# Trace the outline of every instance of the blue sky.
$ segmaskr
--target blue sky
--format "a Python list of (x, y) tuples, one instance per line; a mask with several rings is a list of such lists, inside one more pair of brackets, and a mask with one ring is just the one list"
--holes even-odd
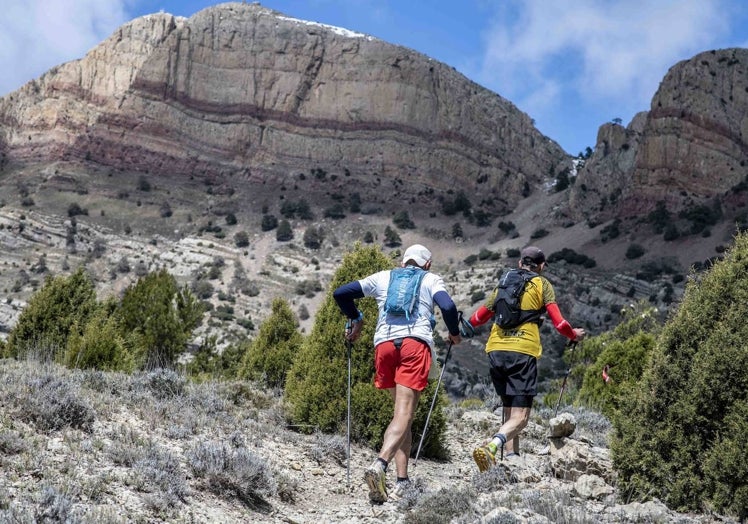
[[(265, 0), (259, 3), (293, 17), (341, 27), (409, 47), (454, 67), (465, 76), (508, 99), (533, 119), (540, 131), (557, 142), (571, 155), (595, 145), (598, 126), (619, 117), (626, 125), (638, 111), (647, 110), (660, 81), (671, 66), (704, 50), (731, 47), (748, 47), (748, 3), (743, 0)], [(0, 96), (11, 92), (53, 66), (82, 56), (124, 23), (140, 15), (162, 11), (185, 17), (219, 2), (198, 0), (4, 0), (0, 28)]]

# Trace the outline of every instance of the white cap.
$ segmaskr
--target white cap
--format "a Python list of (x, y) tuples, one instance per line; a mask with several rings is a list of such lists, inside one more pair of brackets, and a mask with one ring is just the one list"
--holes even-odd
[(405, 264), (412, 259), (418, 266), (423, 267), (431, 260), (432, 256), (431, 252), (425, 247), (419, 244), (414, 244), (407, 248), (403, 257), (403, 264)]

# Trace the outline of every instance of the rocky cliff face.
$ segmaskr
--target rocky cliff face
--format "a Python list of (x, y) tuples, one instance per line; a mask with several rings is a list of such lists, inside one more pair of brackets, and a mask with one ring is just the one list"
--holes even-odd
[(569, 161), (560, 147), (535, 129), (530, 118), (506, 100), (466, 79), (452, 68), (413, 51), (360, 34), (292, 19), (256, 4), (230, 3), (207, 9), (186, 20), (166, 14), (144, 16), (126, 25), (80, 60), (64, 64), (0, 101), (0, 143), (5, 142), (10, 161), (81, 159), (116, 168), (180, 177), (204, 177), (218, 184), (228, 180), (282, 185), (314, 167), (336, 175), (354, 176), (358, 189), (373, 194), (397, 190), (433, 206), (433, 197), (455, 189), (487, 194), (501, 187), (501, 199), (487, 199), (482, 205), (500, 213), (511, 209), (521, 192), (526, 194)]
[(727, 49), (706, 52), (672, 66), (653, 98), (650, 111), (637, 115), (627, 128), (612, 124), (604, 124), (600, 129), (594, 154), (580, 174), (570, 199), (578, 214), (601, 222), (614, 217), (632, 217), (646, 215), (662, 201), (670, 212), (677, 212), (701, 205), (713, 205), (718, 201), (725, 211), (735, 207), (735, 187), (746, 181), (748, 142), (748, 49)]

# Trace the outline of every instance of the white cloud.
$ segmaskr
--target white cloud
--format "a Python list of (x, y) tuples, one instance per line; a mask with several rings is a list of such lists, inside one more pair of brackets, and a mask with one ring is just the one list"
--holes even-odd
[(486, 47), (481, 79), (484, 84), (513, 100), (526, 110), (550, 91), (564, 97), (572, 93), (584, 99), (599, 101), (622, 99), (646, 108), (666, 70), (679, 61), (706, 49), (728, 30), (730, 16), (724, 0), (662, 0), (654, 3), (649, 0), (557, 0), (553, 2), (542, 0), (508, 0), (502, 3), (495, 19), (484, 36)]
[(4, 0), (2, 8), (3, 13), (0, 19), (0, 63), (3, 67), (3, 73), (0, 77), (0, 96), (17, 89), (32, 78), (36, 78), (53, 66), (70, 60), (83, 57), (87, 51), (106, 38), (128, 19), (125, 10), (127, 0)]

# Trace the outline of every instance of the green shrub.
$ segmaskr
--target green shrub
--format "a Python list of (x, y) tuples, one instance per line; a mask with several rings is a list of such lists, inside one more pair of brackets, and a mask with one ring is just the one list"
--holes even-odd
[(569, 248), (563, 248), (562, 250), (551, 253), (548, 258), (548, 262), (551, 263), (563, 260), (571, 264), (581, 265), (587, 268), (592, 268), (596, 266), (596, 261), (592, 258), (586, 255), (578, 253), (574, 250)]
[(243, 445), (237, 446), (234, 442), (202, 441), (186, 453), (187, 463), (193, 475), (198, 479), (202, 480), (209, 491), (229, 501), (236, 499), (251, 508), (265, 504), (265, 497), (279, 495), (285, 499), (291, 499), (295, 486), (281, 474), (276, 473), (270, 463)]
[(354, 192), (349, 195), (349, 209), (351, 213), (357, 213), (361, 212), (361, 208), (362, 200), (359, 192)]
[(324, 216), (328, 218), (341, 219), (345, 218), (345, 206), (341, 203), (336, 203), (329, 207), (324, 210)]
[(249, 246), (249, 239), (248, 235), (246, 231), (240, 231), (234, 234), (234, 240), (236, 247), (245, 247)]
[(478, 258), (479, 258), (477, 254), (470, 254), (472, 255), (468, 255), (464, 260), (463, 258), (463, 263), (469, 266), (473, 265), (478, 262)]
[(663, 328), (638, 388), (629, 397), (630, 404), (625, 414), (614, 418), (615, 437), (611, 444), (612, 457), (618, 473), (621, 491), (635, 497), (657, 497), (676, 510), (699, 510), (709, 508), (747, 519), (748, 457), (745, 453), (746, 420), (748, 396), (748, 353), (745, 349), (745, 341), (748, 337), (748, 325), (745, 321), (748, 299), (748, 235), (739, 234), (724, 261), (716, 262), (699, 281), (689, 281), (681, 306)]
[(32, 352), (47, 352), (41, 357), (54, 359), (62, 356), (72, 331), (82, 329), (97, 307), (95, 289), (93, 284), (81, 267), (71, 276), (47, 277), (42, 288), (32, 296), (9, 335), (5, 351), (6, 356), (15, 357), (24, 356)]
[(308, 202), (304, 199), (300, 199), (296, 204), (296, 215), (299, 219), (304, 220), (311, 220), (314, 218), (314, 214), (312, 213), (311, 208)]
[(276, 228), (278, 225), (278, 219), (274, 215), (268, 214), (262, 215), (261, 224), (261, 231), (269, 231)]
[(628, 247), (625, 253), (625, 257), (628, 259), (635, 259), (641, 257), (645, 253), (645, 249), (640, 245), (635, 243), (631, 243)]
[(471, 294), (470, 301), (471, 304), (474, 304), (478, 302), (482, 302), (486, 297), (486, 292), (481, 290)]
[(302, 281), (297, 282), (295, 290), (298, 295), (303, 295), (309, 298), (313, 298), (315, 294), (323, 289), (321, 283), (316, 279), (307, 279)]
[(305, 230), (303, 237), (303, 242), (305, 247), (312, 249), (319, 249), (321, 246), (324, 239), (324, 233), (323, 228), (311, 225)]
[(289, 241), (293, 239), (293, 231), (290, 224), (288, 220), (284, 219), (280, 221), (280, 222), (276, 231), (276, 240), (281, 241)]
[(709, 453), (704, 459), (704, 473), (713, 485), (712, 503), (719, 508), (726, 508), (736, 514), (744, 521), (748, 512), (748, 462), (745, 458), (745, 437), (748, 433), (748, 402), (744, 398), (734, 404), (726, 415), (724, 421), (725, 431), (717, 437)]
[[(655, 337), (649, 333), (641, 332), (631, 337), (620, 341), (612, 338), (603, 344), (603, 349), (595, 362), (586, 367), (582, 387), (578, 398), (581, 404), (599, 411), (608, 417), (612, 417), (616, 410), (629, 408), (627, 400), (630, 389), (637, 386), (655, 342)], [(610, 378), (607, 382), (603, 380), (603, 368)]]
[(156, 272), (150, 273), (126, 289), (116, 313), (120, 324), (134, 352), (136, 367), (150, 369), (154, 367), (168, 367), (173, 366), (178, 355), (185, 349), (194, 329), (199, 325), (202, 317), (203, 307), (192, 293), (185, 287), (179, 288), (175, 279), (164, 268)]
[(152, 188), (150, 183), (147, 178), (143, 175), (140, 175), (138, 179), (137, 184), (136, 186), (138, 190), (146, 192), (149, 192)]
[(81, 394), (80, 387), (76, 382), (47, 373), (42, 375), (29, 377), (19, 399), (19, 405), (22, 419), (32, 421), (41, 429), (47, 431), (55, 431), (70, 427), (90, 431), (96, 418), (96, 412), (85, 395)]
[(68, 367), (86, 369), (94, 369), (116, 371), (133, 372), (134, 364), (132, 357), (126, 346), (126, 342), (117, 318), (112, 313), (115, 306), (114, 301), (109, 304), (98, 307), (80, 334), (76, 329), (69, 337), (65, 354), (65, 363)]
[[(630, 308), (626, 308), (620, 313), (623, 318), (622, 322), (612, 330), (596, 336), (589, 336), (572, 350), (565, 352), (563, 359), (569, 366), (570, 371), (564, 396), (572, 404), (585, 406), (602, 412), (609, 417), (615, 407), (620, 403), (619, 398), (626, 396), (625, 386), (638, 383), (648, 356), (651, 352), (656, 334), (661, 328), (657, 310), (643, 301)], [(562, 379), (558, 379), (558, 384), (551, 388), (552, 393), (543, 397), (543, 404), (551, 408), (556, 405)], [(602, 371), (605, 365), (612, 366), (608, 373), (613, 379), (607, 383), (603, 382)]]
[(555, 191), (558, 192), (562, 191), (566, 189), (570, 186), (570, 179), (569, 175), (570, 171), (569, 168), (566, 168), (560, 171), (556, 177), (555, 186)]
[(393, 218), (393, 224), (402, 229), (413, 229), (416, 227), (414, 223), (411, 219), (407, 211), (403, 210), (396, 213)]
[(722, 211), (719, 202), (716, 200), (713, 206), (703, 205), (695, 206), (691, 208), (684, 210), (679, 213), (679, 217), (687, 219), (691, 222), (691, 234), (701, 233), (708, 226), (716, 225), (722, 217)]
[(473, 212), (473, 218), (477, 227), (487, 227), (491, 225), (493, 218), (491, 214), (486, 211), (482, 209), (478, 209)]
[(286, 300), (282, 298), (275, 298), (272, 304), (272, 312), (261, 325), (257, 336), (248, 347), (239, 369), (240, 378), (262, 379), (270, 387), (284, 387), (287, 373), (291, 367), (294, 359), (303, 343), (303, 337), (297, 329), (298, 321)]
[(671, 223), (666, 226), (664, 230), (663, 239), (666, 241), (671, 241), (676, 239), (680, 237), (680, 233), (675, 225)]
[(73, 203), (68, 206), (67, 213), (69, 217), (73, 217), (81, 215), (88, 215), (88, 210), (81, 207), (78, 203)]
[[(292, 424), (304, 431), (344, 432), (347, 413), (346, 395), (348, 355), (343, 335), (346, 321), (330, 293), (339, 286), (381, 270), (392, 268), (392, 261), (377, 247), (357, 244), (353, 251), (347, 253), (329, 285), (329, 291), (316, 316), (310, 336), (306, 337), (287, 375), (285, 391), (286, 414)], [(392, 404), (387, 394), (374, 390), (372, 385), (374, 370), (371, 344), (378, 315), (377, 305), (372, 297), (357, 300), (357, 306), (364, 314), (364, 323), (361, 338), (351, 347), (351, 372), (353, 416), (355, 427), (354, 436), (374, 446), (381, 439), (383, 431), (392, 416)], [(424, 444), (423, 456), (439, 456), (443, 452), (444, 426), (439, 422), (443, 416), (441, 404), (437, 403), (429, 424), (429, 445)], [(432, 384), (423, 394), (412, 426), (414, 442), (420, 436), (430, 403), (429, 396), (436, 385)]]
[(213, 335), (205, 338), (196, 352), (193, 359), (188, 363), (187, 368), (188, 373), (191, 378), (198, 381), (213, 380), (220, 378), (227, 378), (234, 379), (238, 374), (241, 362), (246, 352), (247, 345), (246, 340), (231, 344), (218, 351), (216, 343), (218, 338)]
[(652, 225), (655, 233), (662, 234), (666, 226), (671, 223), (671, 214), (667, 209), (664, 201), (658, 201), (654, 210), (649, 213), (646, 220)]
[(160, 216), (163, 218), (167, 218), (172, 216), (173, 212), (169, 203), (170, 202), (163, 202), (160, 207), (159, 210)]
[(516, 227), (514, 223), (510, 221), (508, 222), (501, 221), (498, 225), (499, 229), (506, 234), (508, 234), (516, 229)]
[(620, 219), (615, 219), (615, 220), (601, 229), (600, 232), (601, 238), (601, 242), (605, 243), (610, 240), (617, 238), (620, 234)]
[(401, 246), (402, 242), (401, 238), (397, 232), (388, 225), (385, 227), (384, 236), (385, 237), (384, 242), (385, 246), (390, 247), (394, 247)]

